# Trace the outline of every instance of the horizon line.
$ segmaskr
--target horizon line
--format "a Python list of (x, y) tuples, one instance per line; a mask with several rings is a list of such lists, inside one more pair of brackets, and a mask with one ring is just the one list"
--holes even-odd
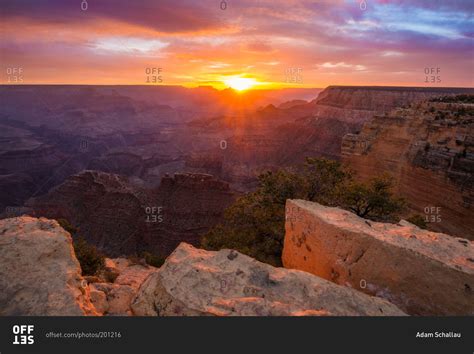
[[(10, 87), (33, 86), (85, 86), (122, 87), (178, 87), (188, 89), (207, 88), (211, 88), (218, 91), (230, 90), (239, 92), (229, 87), (219, 89), (211, 85), (202, 85), (191, 87), (180, 85), (170, 85), (162, 84), (158, 85), (142, 84), (82, 84), (60, 83), (30, 83), (26, 84), (10, 83), (0, 83), (0, 87)], [(470, 87), (454, 86), (442, 86), (438, 87), (432, 86), (406, 86), (394, 85), (396, 86), (388, 85), (339, 85), (330, 85), (323, 87), (291, 87), (269, 88), (254, 88), (246, 90), (246, 92), (253, 91), (271, 91), (289, 89), (303, 90), (320, 89), (326, 89), (332, 87), (355, 88), (359, 87), (370, 88), (405, 88), (428, 89), (442, 90), (445, 89), (474, 89), (474, 86)]]

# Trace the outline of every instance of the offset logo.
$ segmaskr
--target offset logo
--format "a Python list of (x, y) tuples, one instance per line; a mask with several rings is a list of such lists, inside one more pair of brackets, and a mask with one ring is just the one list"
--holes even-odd
[(29, 345), (34, 344), (34, 335), (32, 334), (34, 330), (34, 325), (14, 325), (13, 328), (13, 333), (14, 337), (13, 344), (24, 344)]

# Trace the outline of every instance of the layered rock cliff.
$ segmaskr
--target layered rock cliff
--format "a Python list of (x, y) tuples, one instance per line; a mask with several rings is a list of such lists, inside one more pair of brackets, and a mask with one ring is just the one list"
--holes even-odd
[(233, 202), (235, 195), (226, 183), (204, 174), (177, 174), (173, 177), (165, 176), (157, 189), (146, 189), (135, 185), (132, 180), (126, 177), (97, 171), (85, 171), (67, 179), (66, 181), (43, 196), (29, 200), (27, 204), (33, 215), (54, 218), (65, 218), (73, 225), (79, 228), (79, 234), (111, 256), (129, 255), (146, 251), (166, 256), (182, 241), (198, 244), (200, 235), (219, 222), (226, 207)]
[(405, 87), (385, 86), (330, 86), (323, 90), (312, 103), (315, 104), (316, 110), (315, 116), (333, 116), (339, 119), (344, 120), (358, 121), (362, 122), (373, 117), (373, 113), (382, 113), (397, 107), (401, 107), (435, 97), (460, 94), (474, 94), (474, 89), (466, 88)]
[[(323, 91), (312, 102), (294, 105), (290, 104), (277, 107), (270, 105), (254, 113), (248, 112), (242, 116), (233, 117), (225, 116), (197, 120), (190, 124), (197, 136), (204, 136), (215, 131), (214, 151), (208, 153), (210, 161), (220, 155), (221, 163), (221, 177), (247, 190), (252, 188), (256, 177), (262, 170), (289, 166), (295, 166), (303, 162), (306, 157), (323, 157), (340, 160), (342, 137), (348, 133), (356, 133), (361, 130), (363, 124), (377, 114), (388, 112), (396, 107), (406, 106), (430, 98), (461, 93), (474, 93), (473, 89), (451, 88), (381, 87), (357, 86), (330, 86)], [(206, 169), (205, 158), (201, 166)], [(193, 161), (195, 166), (198, 161)]]
[(383, 173), (388, 173), (394, 176), (397, 194), (406, 197), (411, 214), (421, 214), (431, 229), (467, 238), (474, 239), (474, 106), (468, 103), (458, 102), (423, 102), (408, 108), (399, 108), (384, 115), (377, 115), (367, 122), (359, 134), (349, 134), (344, 137), (342, 144), (342, 158), (356, 173), (361, 180), (366, 180)]
[(282, 260), (285, 267), (306, 271), (338, 284), (343, 285), (386, 299), (408, 313), (415, 315), (474, 315), (474, 245), (472, 241), (443, 234), (422, 230), (411, 224), (403, 221), (398, 224), (385, 224), (365, 220), (347, 211), (336, 208), (325, 207), (316, 203), (300, 200), (288, 200), (286, 207), (286, 230)]

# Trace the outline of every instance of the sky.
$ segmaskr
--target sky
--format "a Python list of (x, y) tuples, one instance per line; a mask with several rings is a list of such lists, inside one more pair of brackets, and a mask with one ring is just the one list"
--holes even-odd
[(0, 55), (1, 83), (44, 84), (132, 84), (201, 86), (210, 85), (220, 89), (230, 86), (245, 88), (324, 87), (331, 85), (366, 85), (464, 87), (474, 87), (474, 1), (439, 0), (411, 1), (393, 0), (322, 0), (318, 1), (294, 0), (107, 0), (2, 0), (0, 10)]

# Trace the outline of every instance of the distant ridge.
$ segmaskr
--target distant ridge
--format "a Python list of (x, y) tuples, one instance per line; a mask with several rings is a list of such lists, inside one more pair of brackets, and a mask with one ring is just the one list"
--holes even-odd
[(431, 91), (435, 92), (458, 93), (474, 93), (474, 88), (460, 87), (432, 87), (410, 86), (361, 86), (339, 85), (331, 85), (326, 88), (327, 89), (337, 88), (342, 89), (361, 89), (379, 91)]

